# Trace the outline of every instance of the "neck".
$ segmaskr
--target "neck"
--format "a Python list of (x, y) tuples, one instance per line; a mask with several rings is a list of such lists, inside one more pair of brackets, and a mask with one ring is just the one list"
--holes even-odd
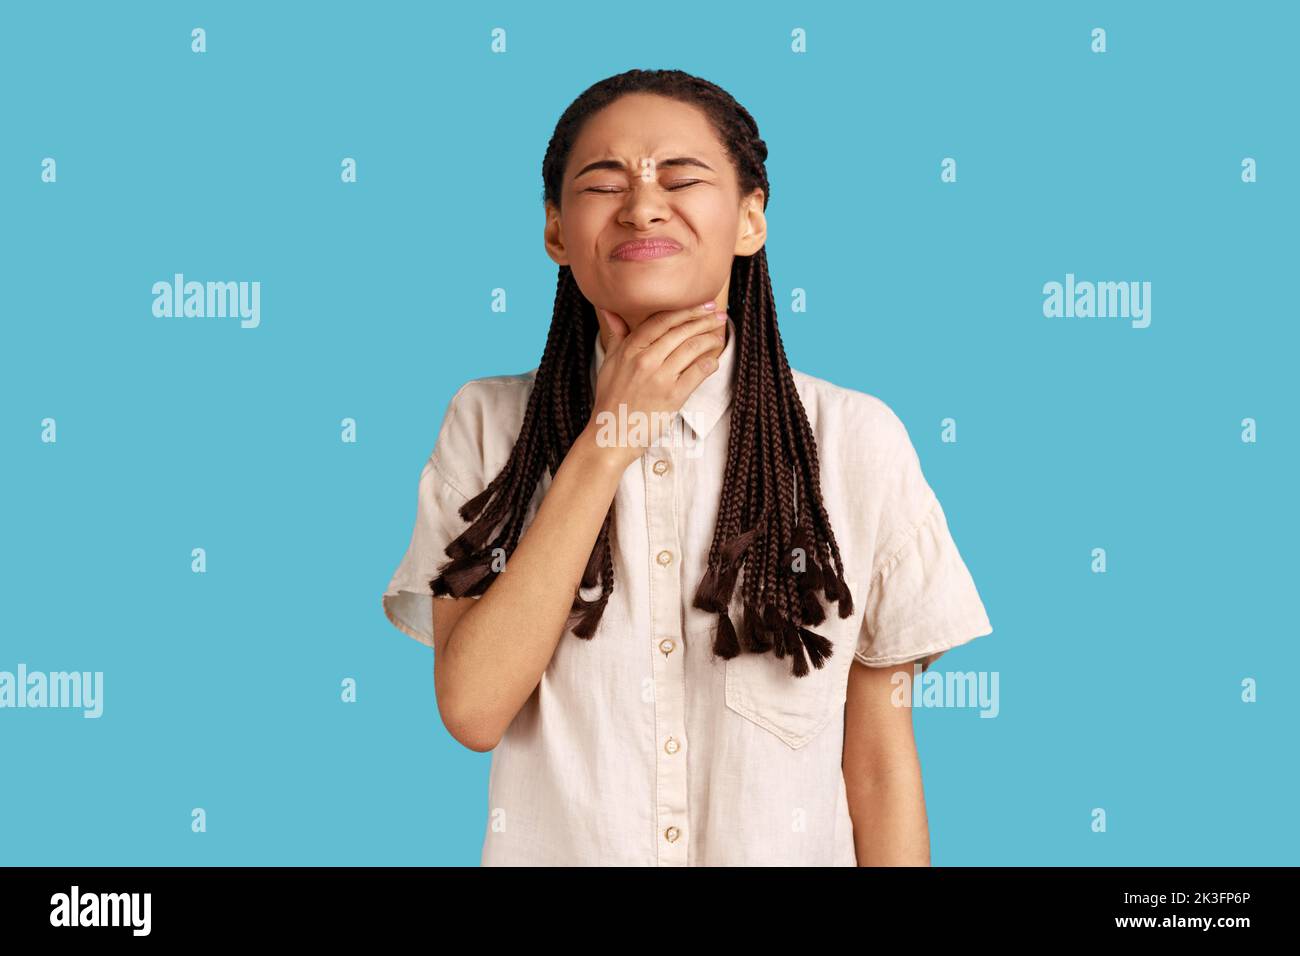
[[(602, 321), (599, 325), (599, 338), (604, 353), (608, 356), (609, 349), (608, 332), (607, 328)], [(730, 339), (730, 323), (725, 323), (723, 327), (723, 334), (724, 338), (723, 349), (724, 351)], [(629, 334), (638, 327), (640, 323), (636, 326), (630, 326)], [(722, 354), (720, 349), (718, 355)]]

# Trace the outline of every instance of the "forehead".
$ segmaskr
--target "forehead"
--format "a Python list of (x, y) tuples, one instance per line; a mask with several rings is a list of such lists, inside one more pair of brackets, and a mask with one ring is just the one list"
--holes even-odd
[(721, 161), (722, 151), (715, 132), (702, 111), (686, 103), (655, 95), (627, 94), (594, 114), (586, 121), (574, 144), (568, 164), (571, 169), (599, 159), (612, 158), (635, 162), (645, 157), (662, 157), (682, 155), (695, 155), (710, 162)]

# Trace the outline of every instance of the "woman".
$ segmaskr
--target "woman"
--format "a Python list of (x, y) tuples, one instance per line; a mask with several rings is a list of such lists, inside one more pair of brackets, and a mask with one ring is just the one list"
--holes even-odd
[(543, 163), (546, 249), (560, 269), (551, 327), (540, 365), (527, 373), (474, 379), (455, 392), (420, 480), (419, 510), (410, 546), (383, 598), (392, 624), (434, 648), (438, 710), (451, 735), (475, 751), (493, 750), (484, 865), (822, 865), (929, 864), (928, 833), (910, 709), (893, 705), (894, 677), (992, 629), (902, 423), (880, 399), (790, 369), (783, 350), (765, 258), (766, 147), (750, 114), (718, 86), (678, 71), (633, 71), (591, 86), (561, 116)]

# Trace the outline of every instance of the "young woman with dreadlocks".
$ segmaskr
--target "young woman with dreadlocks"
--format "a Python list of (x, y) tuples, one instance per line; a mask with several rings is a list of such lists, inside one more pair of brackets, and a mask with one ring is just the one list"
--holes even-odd
[(784, 351), (766, 259), (767, 149), (750, 114), (720, 87), (683, 72), (632, 70), (589, 87), (561, 116), (543, 162), (546, 252), (560, 266), (553, 315), (540, 365), (527, 373), (472, 379), (454, 393), (420, 480), (415, 533), (382, 603), (394, 626), (434, 648), (436, 694), (441, 717), (454, 738), (476, 751), (493, 750), (484, 865), (856, 865), (929, 863), (927, 823), (909, 706), (894, 706), (895, 689), (950, 648), (992, 631), (984, 608), (901, 421), (880, 399), (793, 370)]

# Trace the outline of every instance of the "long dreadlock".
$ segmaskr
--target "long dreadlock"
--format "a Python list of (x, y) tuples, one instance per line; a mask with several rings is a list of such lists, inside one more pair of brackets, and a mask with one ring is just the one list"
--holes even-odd
[[(694, 598), (694, 607), (720, 615), (712, 652), (726, 660), (744, 651), (792, 657), (792, 674), (803, 677), (832, 655), (832, 642), (808, 629), (825, 621), (826, 613), (815, 592), (836, 603), (841, 619), (853, 614), (853, 602), (821, 492), (817, 444), (795, 385), (780, 336), (765, 250), (733, 259), (727, 311), (734, 318), (736, 360), (732, 417), (745, 425), (731, 430), (717, 523), (705, 571)], [(552, 477), (590, 418), (594, 402), (589, 370), (599, 325), (593, 305), (583, 296), (568, 266), (560, 266), (549, 336), (533, 383), (524, 419), (509, 460), (485, 489), (460, 507), (459, 514), (471, 525), (445, 549), (450, 559), (430, 583), (434, 595), (480, 596), (492, 582), (496, 548), (511, 555), (522, 534), (527, 507), (546, 468)], [(762, 188), (765, 208), (771, 195), (765, 167), (767, 148), (750, 113), (720, 87), (682, 71), (630, 71), (602, 80), (582, 93), (560, 117), (543, 161), (544, 199), (559, 208), (562, 176), (570, 151), (586, 119), (619, 97), (633, 92), (657, 93), (695, 106), (707, 114), (736, 167), (742, 196)], [(568, 621), (575, 636), (591, 639), (613, 591), (614, 571), (610, 536), (615, 514), (611, 504), (584, 570), (581, 589), (602, 588), (591, 601), (576, 593)], [(728, 613), (739, 575), (743, 624), (738, 632)]]

